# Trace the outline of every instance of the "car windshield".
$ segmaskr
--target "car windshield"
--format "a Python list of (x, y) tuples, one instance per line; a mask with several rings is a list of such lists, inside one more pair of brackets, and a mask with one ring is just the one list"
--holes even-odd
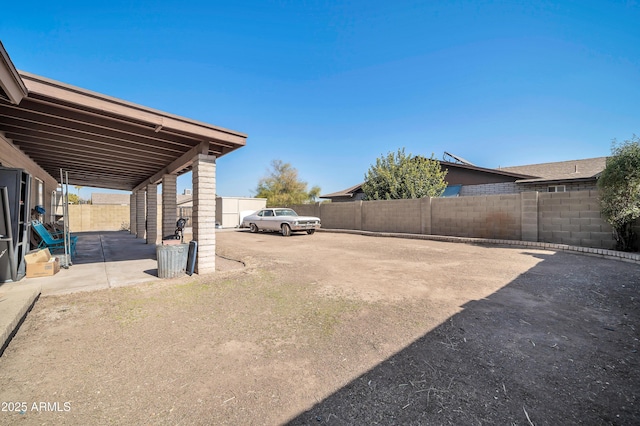
[(276, 216), (298, 216), (295, 211), (294, 211), (291, 209), (276, 209), (275, 212)]

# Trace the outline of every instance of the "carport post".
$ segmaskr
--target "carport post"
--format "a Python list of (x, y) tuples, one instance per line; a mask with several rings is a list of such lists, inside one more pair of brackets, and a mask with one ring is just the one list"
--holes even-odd
[(136, 232), (136, 199), (135, 192), (131, 192), (133, 193), (130, 196), (130, 222), (129, 226), (130, 234), (135, 234)]
[(193, 240), (197, 242), (198, 246), (196, 261), (196, 273), (201, 274), (211, 273), (215, 272), (215, 236), (216, 180), (215, 176), (216, 168), (216, 157), (198, 153), (193, 164), (192, 178), (193, 192)]
[[(173, 174), (165, 174), (162, 179), (162, 237), (174, 234), (177, 220), (177, 175)], [(190, 222), (188, 226), (192, 225)]]
[(158, 192), (157, 184), (148, 184), (146, 188), (147, 214), (147, 224), (146, 243), (155, 245), (157, 243), (158, 231), (158, 222), (157, 218), (158, 214), (157, 201), (157, 190)]
[(141, 239), (145, 237), (146, 214), (145, 203), (145, 195), (146, 195), (144, 190), (140, 190), (135, 193), (136, 197), (136, 237)]

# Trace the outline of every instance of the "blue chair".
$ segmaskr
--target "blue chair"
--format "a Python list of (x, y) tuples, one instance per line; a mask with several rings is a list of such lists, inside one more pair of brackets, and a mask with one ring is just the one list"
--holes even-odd
[[(64, 238), (55, 238), (51, 234), (41, 222), (37, 221), (32, 221), (32, 229), (37, 233), (41, 240), (41, 241), (37, 248), (48, 248), (52, 253), (60, 250), (64, 250)], [(70, 236), (70, 253), (73, 257), (77, 254), (76, 249), (76, 245), (78, 238), (77, 236)]]

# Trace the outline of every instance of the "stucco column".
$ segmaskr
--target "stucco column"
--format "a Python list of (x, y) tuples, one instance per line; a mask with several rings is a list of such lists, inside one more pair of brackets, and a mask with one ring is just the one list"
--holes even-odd
[(157, 243), (158, 233), (158, 215), (157, 184), (148, 184), (146, 188), (147, 218), (147, 227), (146, 240), (147, 244), (151, 244), (155, 245)]
[(215, 234), (216, 186), (215, 172), (216, 172), (215, 156), (199, 154), (193, 164), (192, 176), (193, 192), (193, 240), (197, 241), (198, 247), (195, 272), (199, 274), (211, 273), (215, 272)]
[(162, 237), (174, 234), (177, 220), (177, 175), (173, 174), (168, 174), (163, 176), (162, 181)]
[(136, 237), (141, 239), (145, 238), (146, 213), (145, 202), (146, 195), (144, 190), (140, 190), (136, 192)]
[(133, 193), (130, 196), (130, 220), (129, 229), (131, 234), (136, 234), (136, 198), (135, 193), (131, 192)]

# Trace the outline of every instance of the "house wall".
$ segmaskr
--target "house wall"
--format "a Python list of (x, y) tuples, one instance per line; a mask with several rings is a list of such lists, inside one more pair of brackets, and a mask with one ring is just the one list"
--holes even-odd
[(468, 169), (449, 164), (442, 164), (442, 168), (447, 170), (447, 174), (445, 177), (445, 181), (450, 185), (468, 185), (485, 184), (507, 182), (512, 182), (516, 180), (516, 178), (508, 176), (500, 175), (495, 173), (482, 171), (480, 170)]
[(52, 194), (56, 189), (58, 184), (55, 178), (51, 176), (46, 172), (32, 160), (16, 147), (0, 133), (0, 165), (4, 167), (24, 169), (32, 176), (31, 189), (31, 197), (30, 201), (32, 209), (36, 204), (36, 193), (37, 183), (35, 177), (43, 182), (43, 187), (44, 207), (47, 212), (46, 221), (50, 221), (53, 214), (51, 207)]
[[(592, 181), (563, 183), (559, 183), (559, 185), (565, 185), (566, 189), (566, 192), (573, 191), (580, 191), (597, 190), (597, 180)], [(555, 184), (544, 183), (546, 184), (527, 184), (522, 186), (522, 191), (529, 191), (548, 192), (548, 187)]]
[(460, 196), (494, 195), (499, 194), (518, 194), (522, 189), (514, 182), (504, 182), (502, 183), (483, 184), (475, 185), (463, 185), (460, 192)]
[(597, 191), (576, 191), (560, 193), (540, 193), (527, 191), (522, 193), (448, 198), (428, 198), (413, 200), (363, 201), (348, 203), (329, 203), (292, 206), (298, 214), (313, 215), (321, 218), (323, 229), (351, 229), (369, 231), (406, 233), (545, 242), (605, 249), (614, 249), (615, 243), (611, 228), (601, 216)]
[[(549, 183), (539, 184), (517, 184), (514, 182), (505, 182), (501, 183), (494, 183), (474, 185), (463, 185), (461, 189), (460, 196), (490, 195), (497, 194), (510, 194), (523, 192), (527, 191), (548, 192), (548, 187), (555, 185)], [(592, 181), (578, 182), (562, 183), (566, 188), (566, 192), (575, 191), (580, 191), (597, 190), (597, 181)]]

